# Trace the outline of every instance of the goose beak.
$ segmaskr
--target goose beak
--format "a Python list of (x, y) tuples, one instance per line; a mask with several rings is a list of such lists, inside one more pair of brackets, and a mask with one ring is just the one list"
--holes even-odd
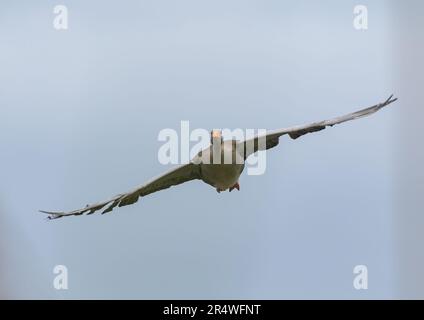
[(222, 135), (220, 131), (217, 130), (213, 130), (211, 135), (213, 139), (220, 139)]

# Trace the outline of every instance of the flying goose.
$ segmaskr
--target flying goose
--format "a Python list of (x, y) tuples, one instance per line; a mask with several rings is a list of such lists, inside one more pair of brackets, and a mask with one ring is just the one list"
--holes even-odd
[[(140, 198), (155, 192), (196, 179), (201, 180), (215, 188), (218, 192), (235, 189), (240, 190), (238, 179), (244, 168), (244, 160), (257, 151), (270, 149), (278, 145), (280, 137), (287, 134), (291, 139), (296, 139), (305, 134), (322, 130), (337, 124), (367, 116), (398, 100), (391, 95), (386, 101), (353, 113), (331, 119), (303, 125), (269, 131), (264, 135), (258, 135), (251, 139), (242, 141), (232, 140), (223, 140), (221, 131), (211, 130), (211, 145), (197, 154), (188, 164), (180, 165), (150, 180), (144, 184), (126, 193), (119, 194), (108, 200), (87, 206), (81, 209), (65, 212), (39, 211), (48, 214), (48, 219), (54, 219), (74, 215), (91, 214), (102, 209), (102, 214), (112, 211), (116, 206), (121, 207), (135, 203)], [(225, 152), (230, 152), (232, 158), (230, 163), (224, 162), (215, 162), (214, 154), (221, 158)]]

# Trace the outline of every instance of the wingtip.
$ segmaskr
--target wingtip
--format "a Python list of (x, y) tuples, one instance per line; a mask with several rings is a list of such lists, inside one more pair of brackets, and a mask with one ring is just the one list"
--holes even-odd
[(37, 210), (41, 213), (48, 214), (48, 215), (61, 214), (60, 212), (56, 212), (41, 210)]
[(387, 106), (398, 100), (398, 98), (393, 98), (394, 96), (392, 93), (385, 101), (380, 103), (380, 104), (377, 105), (378, 108), (376, 109), (379, 109)]
[(394, 93), (393, 95), (392, 93), (386, 101), (385, 104), (389, 104), (394, 102), (398, 100), (398, 99), (397, 97), (393, 98), (394, 97)]
[(53, 212), (41, 210), (37, 210), (41, 213), (47, 214), (46, 220), (52, 220), (60, 218), (63, 216), (63, 213), (59, 212)]

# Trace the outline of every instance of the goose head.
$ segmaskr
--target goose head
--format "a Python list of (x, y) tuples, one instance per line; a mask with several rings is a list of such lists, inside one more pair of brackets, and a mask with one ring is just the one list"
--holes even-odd
[(211, 145), (217, 144), (218, 145), (222, 144), (223, 140), (222, 132), (223, 131), (214, 129), (214, 130), (211, 131), (211, 140), (210, 138)]

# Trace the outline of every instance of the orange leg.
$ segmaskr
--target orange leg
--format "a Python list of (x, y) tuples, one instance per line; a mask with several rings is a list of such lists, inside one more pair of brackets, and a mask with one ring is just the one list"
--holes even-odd
[(229, 192), (230, 192), (234, 189), (237, 189), (239, 191), (240, 190), (240, 186), (238, 182), (236, 184), (229, 188)]

